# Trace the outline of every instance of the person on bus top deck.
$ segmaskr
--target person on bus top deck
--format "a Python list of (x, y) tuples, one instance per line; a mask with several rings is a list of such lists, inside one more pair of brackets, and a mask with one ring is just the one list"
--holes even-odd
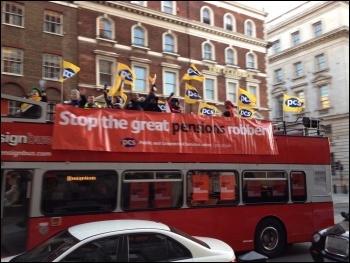
[(170, 109), (172, 113), (182, 113), (182, 110), (180, 106), (179, 101), (177, 98), (172, 98), (173, 94), (174, 95), (173, 91), (167, 99), (168, 104)]
[[(26, 117), (40, 117), (41, 113), (41, 108), (40, 106), (27, 103), (22, 103), (20, 107), (21, 112), (21, 116)], [(26, 95), (26, 98), (34, 101), (38, 101), (47, 102), (47, 96), (44, 89), (43, 90), (37, 87), (32, 87), (31, 92), (30, 94)]]
[(66, 104), (73, 106), (83, 108), (86, 103), (87, 103), (87, 99), (84, 93), (85, 93), (85, 88), (81, 93), (80, 91), (76, 89), (72, 89), (70, 93), (70, 96), (71, 100)]
[(222, 116), (229, 117), (235, 117), (234, 105), (230, 100), (226, 100), (224, 104), (225, 108), (225, 110)]
[(120, 98), (117, 96), (108, 96), (108, 90), (106, 89), (107, 85), (105, 85), (105, 87), (103, 91), (104, 95), (104, 97), (106, 104), (106, 108), (118, 109), (122, 109), (122, 106)]
[(132, 96), (130, 102), (125, 105), (124, 109), (133, 110), (139, 110), (143, 111), (144, 109), (144, 108), (148, 107), (151, 102), (152, 99), (156, 97), (155, 94), (156, 89), (157, 91), (155, 84), (151, 85), (150, 91), (146, 98), (141, 97), (140, 99), (139, 94), (135, 93), (132, 93), (131, 96)]
[(84, 108), (101, 108), (101, 107), (95, 100), (95, 95), (91, 94), (89, 96), (88, 94), (87, 103), (85, 103)]

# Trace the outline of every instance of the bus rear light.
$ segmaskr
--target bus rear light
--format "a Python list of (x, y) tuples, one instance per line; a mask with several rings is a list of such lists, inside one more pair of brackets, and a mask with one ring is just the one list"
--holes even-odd
[(61, 226), (62, 224), (62, 217), (52, 217), (51, 220), (50, 225), (53, 226)]

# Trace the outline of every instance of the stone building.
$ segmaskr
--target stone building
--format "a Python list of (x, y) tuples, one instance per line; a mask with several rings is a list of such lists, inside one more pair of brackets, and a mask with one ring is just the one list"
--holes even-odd
[[(270, 96), (268, 108), (271, 108), (270, 119), (274, 121), (285, 121), (290, 124), (303, 117), (319, 118), (323, 127), (330, 139), (333, 179), (335, 185), (348, 185), (349, 171), (349, 1), (309, 1), (267, 23), (266, 28), (267, 39), (271, 45), (268, 51), (268, 91)], [(296, 96), (305, 101), (305, 108), (299, 113), (283, 112), (283, 98), (284, 94)]]

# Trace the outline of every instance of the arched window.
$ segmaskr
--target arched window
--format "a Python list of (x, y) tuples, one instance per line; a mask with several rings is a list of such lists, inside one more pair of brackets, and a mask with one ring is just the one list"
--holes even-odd
[(212, 54), (212, 47), (209, 43), (205, 43), (204, 45), (203, 52), (203, 59), (208, 60), (213, 60), (212, 57), (213, 57)]
[(228, 14), (227, 13), (224, 17), (224, 28), (227, 30), (234, 31), (234, 24), (232, 15)]
[(112, 34), (112, 24), (109, 19), (105, 18), (101, 18), (99, 21), (99, 28), (98, 35), (100, 38), (111, 39), (112, 39), (113, 35)]
[(138, 27), (134, 27), (133, 32), (133, 45), (140, 46), (144, 47), (145, 45), (145, 35), (144, 31), (141, 27), (137, 26)]
[(164, 51), (166, 52), (175, 53), (175, 44), (174, 37), (170, 34), (166, 34), (164, 38)]
[(255, 59), (253, 54), (248, 54), (247, 57), (247, 68), (255, 69), (256, 68), (255, 65)]
[(248, 36), (254, 36), (253, 33), (253, 25), (251, 21), (247, 21), (245, 25), (245, 34)]
[(208, 8), (204, 8), (202, 11), (202, 22), (210, 25), (211, 23), (211, 19), (210, 10)]
[(226, 49), (226, 64), (229, 65), (235, 65), (235, 59), (234, 52), (231, 48), (227, 48), (229, 49)]

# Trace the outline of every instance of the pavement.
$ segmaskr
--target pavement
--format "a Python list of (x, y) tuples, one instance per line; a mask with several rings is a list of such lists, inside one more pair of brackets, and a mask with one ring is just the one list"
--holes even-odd
[[(340, 209), (343, 211), (348, 212), (349, 210), (349, 194), (333, 194), (333, 202), (335, 209), (336, 207), (338, 211)], [(335, 223), (339, 222), (343, 220), (343, 217), (339, 214), (341, 213), (338, 213), (334, 215), (334, 221)]]

